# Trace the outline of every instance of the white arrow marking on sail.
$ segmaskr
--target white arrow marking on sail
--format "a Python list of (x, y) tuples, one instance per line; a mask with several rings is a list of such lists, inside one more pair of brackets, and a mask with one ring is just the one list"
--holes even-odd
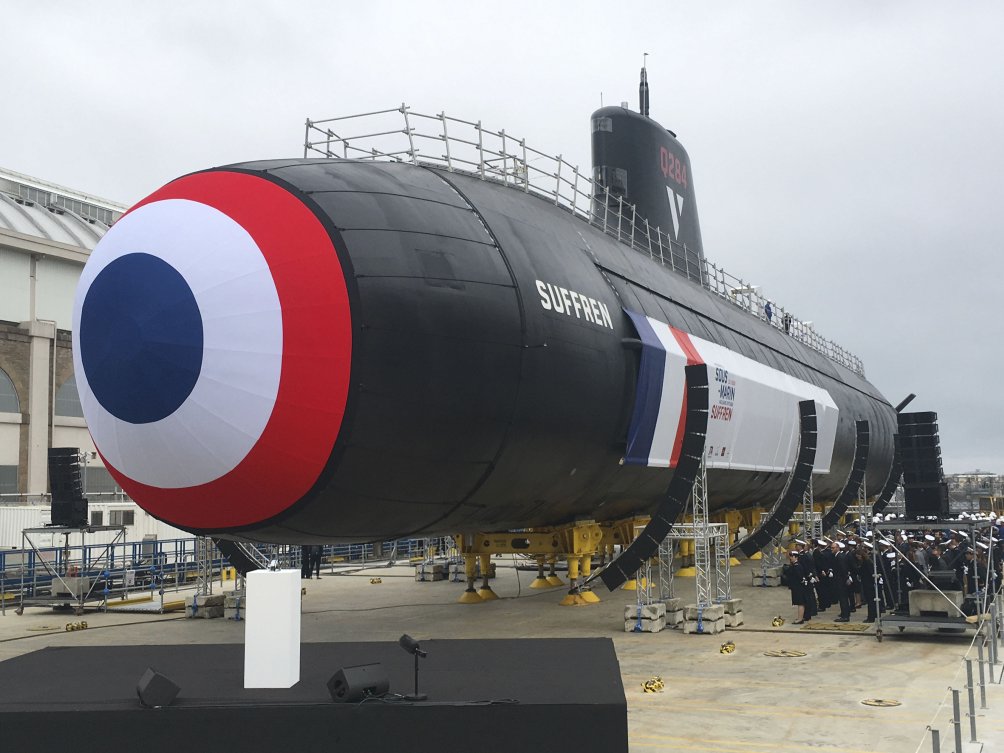
[(684, 197), (675, 193), (668, 185), (667, 191), (672, 217), (674, 233), (674, 239), (678, 238), (683, 206)]

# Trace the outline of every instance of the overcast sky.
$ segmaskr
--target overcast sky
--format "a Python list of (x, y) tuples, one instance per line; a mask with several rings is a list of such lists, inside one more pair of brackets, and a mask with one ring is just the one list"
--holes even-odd
[(706, 254), (863, 359), (868, 377), (894, 404), (912, 391), (919, 396), (909, 409), (938, 411), (946, 471), (1004, 470), (1004, 400), (1001, 396), (1003, 290), (1001, 176), (1004, 171), (1004, 4), (987, 2), (567, 2), (544, 3), (263, 1), (40, 2), (0, 0), (5, 67), (0, 80), (0, 166), (128, 204), (185, 172), (247, 159), (302, 156), (303, 121), (410, 104), (420, 112), (446, 112), (521, 136), (537, 148), (589, 167), (589, 115), (600, 103), (637, 102), (637, 69), (648, 51), (652, 116), (677, 133), (691, 157)]

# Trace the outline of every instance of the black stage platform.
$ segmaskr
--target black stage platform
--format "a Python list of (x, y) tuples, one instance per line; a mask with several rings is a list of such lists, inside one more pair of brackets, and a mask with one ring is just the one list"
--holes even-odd
[[(0, 750), (21, 753), (67, 749), (75, 752), (135, 750), (147, 753), (187, 750), (231, 750), (243, 753), (286, 751), (423, 751), (435, 748), (483, 753), (551, 753), (557, 750), (627, 752), (626, 702), (613, 645), (609, 639), (517, 639), (511, 640), (426, 640), (420, 644), (429, 656), (421, 661), (420, 689), (430, 700), (416, 703), (370, 699), (360, 704), (333, 704), (325, 683), (341, 667), (380, 662), (389, 677), (392, 695), (413, 692), (413, 657), (392, 642), (302, 644), (300, 682), (289, 690), (243, 690), (243, 644), (48, 648), (0, 663)], [(182, 688), (173, 705), (160, 709), (143, 709), (136, 695), (137, 681), (149, 665)]]

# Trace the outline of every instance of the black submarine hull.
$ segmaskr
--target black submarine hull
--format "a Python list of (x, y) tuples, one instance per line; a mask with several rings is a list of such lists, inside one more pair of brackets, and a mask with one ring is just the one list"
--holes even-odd
[[(327, 232), (344, 276), (351, 332), (350, 368), (341, 419), (325, 462), (306, 491), (274, 514), (254, 520), (233, 501), (233, 517), (220, 508), (212, 519), (175, 515), (163, 497), (148, 507), (143, 490), (120, 469), (109, 469), (140, 505), (171, 524), (201, 533), (265, 542), (364, 541), (415, 535), (498, 530), (560, 524), (579, 519), (611, 520), (652, 511), (670, 481), (672, 470), (622, 464), (638, 374), (638, 353), (624, 344), (638, 336), (625, 310), (639, 312), (826, 390), (840, 410), (829, 473), (813, 478), (816, 501), (834, 499), (844, 488), (853, 458), (856, 420), (868, 420), (872, 432), (866, 479), (877, 490), (891, 469), (896, 422), (894, 408), (862, 377), (763, 322), (539, 196), (472, 175), (405, 163), (297, 159), (237, 164), (218, 170), (267, 181), (309, 209)], [(784, 487), (788, 474), (708, 470), (709, 497), (712, 508), (772, 505)]]

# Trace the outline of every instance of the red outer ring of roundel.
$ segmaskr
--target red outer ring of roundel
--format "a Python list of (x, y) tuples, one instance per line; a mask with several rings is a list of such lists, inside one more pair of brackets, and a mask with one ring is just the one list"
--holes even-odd
[(154, 516), (179, 527), (218, 531), (258, 523), (281, 513), (309, 491), (328, 462), (345, 413), (352, 353), (351, 312), (342, 268), (328, 232), (306, 204), (276, 183), (247, 173), (216, 171), (185, 176), (156, 191), (129, 210), (165, 199), (184, 199), (206, 204), (226, 214), (252, 235), (270, 269), (282, 309), (283, 348), (279, 386), (274, 408), (259, 440), (233, 470), (209, 483), (193, 487), (165, 489), (136, 482), (104, 461), (108, 470), (129, 496)]

